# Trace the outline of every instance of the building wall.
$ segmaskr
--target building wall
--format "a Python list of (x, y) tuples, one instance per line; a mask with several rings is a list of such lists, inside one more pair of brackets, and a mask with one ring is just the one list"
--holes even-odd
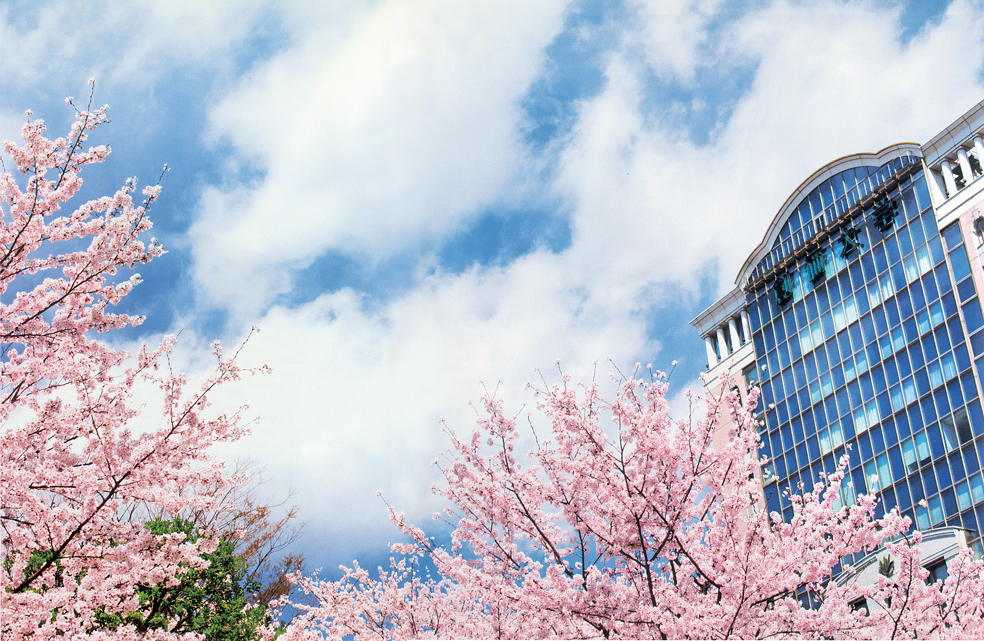
[[(852, 503), (857, 493), (879, 492), (882, 510), (898, 507), (922, 531), (966, 532), (960, 537), (980, 552), (984, 517), (984, 413), (981, 406), (981, 381), (984, 376), (984, 317), (978, 293), (984, 291), (984, 220), (984, 182), (981, 178), (984, 155), (984, 101), (926, 145), (899, 144), (875, 154), (860, 154), (836, 160), (812, 175), (790, 196), (737, 277), (738, 287), (691, 322), (706, 340), (709, 363), (704, 385), (710, 398), (736, 386), (744, 393), (748, 375), (757, 376), (762, 390), (762, 454), (770, 458), (763, 495), (769, 510), (790, 518), (793, 511), (783, 489), (801, 485), (806, 492), (846, 454), (850, 462), (841, 500)], [(747, 316), (746, 343), (721, 349), (722, 329)]]

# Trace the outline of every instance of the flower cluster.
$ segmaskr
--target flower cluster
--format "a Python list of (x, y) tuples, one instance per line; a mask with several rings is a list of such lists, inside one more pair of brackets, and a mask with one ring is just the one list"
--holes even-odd
[[(226, 484), (222, 466), (208, 458), (210, 444), (240, 437), (239, 413), (207, 417), (208, 395), (215, 386), (237, 379), (241, 372), (232, 360), (220, 360), (216, 371), (199, 390), (188, 393), (184, 377), (167, 366), (173, 338), (156, 348), (143, 347), (135, 359), (97, 339), (99, 333), (140, 323), (143, 319), (111, 310), (139, 281), (137, 274), (124, 279), (119, 273), (160, 256), (164, 250), (155, 240), (142, 241), (151, 224), (146, 213), (159, 194), (159, 185), (143, 189), (143, 203), (134, 204), (135, 179), (114, 194), (69, 207), (81, 186), (80, 170), (107, 157), (109, 147), (84, 147), (89, 134), (106, 120), (106, 108), (79, 110), (68, 136), (48, 140), (42, 120), (29, 121), (22, 129), (23, 144), (4, 143), (20, 177), (0, 171), (0, 397), (0, 514), (2, 549), (0, 635), (7, 640), (110, 635), (98, 625), (105, 617), (138, 609), (137, 586), (167, 585), (182, 568), (200, 568), (219, 540), (208, 535), (191, 542), (181, 533), (154, 536), (144, 525), (147, 513), (171, 514), (206, 505), (214, 499), (193, 489)], [(164, 391), (163, 415), (156, 428), (135, 432), (130, 424), (140, 411), (133, 398), (134, 386), (147, 380)], [(167, 626), (153, 632), (123, 625), (110, 633), (115, 638), (167, 638)]]
[[(877, 520), (875, 496), (861, 496), (855, 505), (841, 507), (837, 499), (845, 465), (806, 495), (791, 495), (794, 514), (789, 523), (765, 512), (758, 470), (761, 464), (753, 412), (757, 393), (743, 405), (733, 393), (701, 414), (693, 404), (689, 421), (671, 419), (664, 379), (625, 381), (613, 401), (605, 402), (595, 385), (573, 387), (568, 380), (539, 393), (540, 408), (550, 419), (549, 434), (535, 434), (535, 447), (524, 457), (516, 453), (524, 436), (496, 398), (484, 398), (485, 417), (469, 436), (449, 432), (454, 447), (443, 470), (446, 484), (440, 491), (452, 505), (441, 518), (453, 524), (450, 545), (442, 548), (391, 510), (392, 520), (412, 541), (397, 547), (390, 571), (380, 571), (378, 580), (356, 565), (338, 583), (294, 577), (315, 603), (295, 605), (301, 612), (288, 631), (288, 638), (401, 638), (431, 635), (454, 638), (632, 637), (639, 638), (860, 638), (921, 635), (969, 637), (982, 634), (982, 565), (962, 557), (944, 587), (922, 584), (915, 541), (889, 543), (889, 551), (903, 560), (897, 576), (876, 586), (835, 586), (829, 579), (845, 555), (873, 551), (908, 531), (909, 522), (893, 512)], [(733, 428), (725, 445), (713, 446), (722, 416), (731, 417)], [(868, 614), (849, 606), (863, 595), (884, 606)], [(437, 570), (437, 579), (420, 575), (425, 559)]]

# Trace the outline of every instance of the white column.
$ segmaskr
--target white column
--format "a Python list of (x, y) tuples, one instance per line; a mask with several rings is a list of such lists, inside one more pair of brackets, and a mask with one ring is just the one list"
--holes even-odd
[(707, 354), (708, 364), (709, 369), (714, 367), (717, 363), (717, 354), (716, 354), (712, 338), (709, 336), (705, 338), (705, 345)]
[(730, 330), (731, 343), (733, 350), (736, 351), (742, 344), (736, 323), (734, 318), (730, 318), (728, 322), (729, 332)]
[(964, 180), (965, 184), (966, 185), (973, 181), (973, 174), (966, 151), (962, 148), (957, 151), (958, 160)]
[(750, 342), (752, 337), (751, 336), (750, 323), (749, 318), (747, 312), (743, 310), (740, 314), (741, 321), (744, 334), (746, 342)]
[(946, 159), (942, 160), (940, 165), (948, 198), (956, 194), (957, 190), (955, 180), (950, 163)]
[(928, 179), (927, 183), (933, 205), (937, 207), (941, 206), (947, 199), (946, 193), (942, 177), (939, 171), (930, 169), (925, 173)]
[(718, 327), (716, 331), (717, 338), (718, 342), (718, 348), (721, 360), (725, 358), (729, 355), (728, 348), (722, 328)]
[(976, 136), (974, 139), (974, 146), (976, 153), (978, 163), (984, 171), (984, 139), (980, 136)]

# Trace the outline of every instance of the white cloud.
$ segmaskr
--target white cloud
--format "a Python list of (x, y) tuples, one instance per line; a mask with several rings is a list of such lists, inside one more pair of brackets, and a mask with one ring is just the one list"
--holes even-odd
[[(277, 293), (289, 290), (294, 269), (329, 248), (379, 257), (447, 237), (489, 203), (513, 199), (526, 182), (531, 160), (517, 138), (522, 116), (517, 103), (543, 68), (543, 49), (561, 27), (562, 6), (544, 3), (428, 2), (334, 5), (333, 15), (308, 13), (308, 2), (275, 8), (292, 40), (219, 99), (211, 117), (212, 137), (232, 142), (231, 166), (252, 164), (262, 175), (252, 184), (206, 189), (190, 240), (196, 256), (195, 278), (207, 300), (264, 329), (247, 348), (246, 361), (271, 364), (273, 375), (248, 379), (224, 392), (223, 407), (247, 401), (262, 418), (251, 437), (224, 452), (246, 452), (266, 465), (276, 484), (297, 486), (303, 517), (317, 531), (332, 529), (368, 540), (391, 537), (374, 491), (384, 488), (392, 504), (418, 520), (432, 508), (425, 489), (436, 473), (428, 464), (444, 446), (439, 420), (467, 430), (475, 418), (466, 403), (481, 396), (480, 382), (506, 381), (502, 391), (514, 412), (530, 396), (521, 387), (558, 358), (575, 378), (590, 378), (593, 360), (611, 357), (620, 367), (638, 360), (663, 364), (660, 345), (647, 337), (648, 312), (654, 304), (691, 306), (678, 292), (696, 292), (699, 275), (716, 261), (721, 288), (730, 288), (735, 273), (789, 193), (814, 170), (841, 155), (932, 136), (981, 98), (982, 14), (979, 3), (955, 0), (942, 20), (902, 46), (897, 15), (862, 2), (776, 3), (710, 32), (717, 4), (693, 2), (644, 6), (623, 50), (611, 57), (604, 91), (580, 104), (578, 123), (563, 143), (551, 188), (571, 213), (573, 244), (560, 254), (532, 253), (505, 267), (418, 277), (415, 289), (371, 305), (350, 289), (330, 293), (297, 308), (266, 307)], [(229, 54), (255, 27), (265, 5), (210, 4), (186, 20), (187, 6), (150, 3), (77, 19), (105, 36), (133, 24), (135, 34), (120, 50), (134, 52), (129, 60), (116, 62), (97, 44), (82, 42), (66, 4), (45, 5), (34, 27), (13, 29), (5, 19), (0, 37), (21, 53), (0, 63), (3, 73), (44, 76), (45, 57), (128, 74), (169, 68), (177, 58), (230, 66)], [(643, 89), (643, 66), (694, 90), (701, 65), (730, 65), (735, 60), (757, 61), (751, 86), (707, 145), (697, 145), (666, 123)], [(189, 54), (166, 52), (167, 37), (183, 41)]]
[[(611, 59), (604, 91), (581, 105), (578, 123), (562, 150), (553, 190), (572, 208), (573, 244), (561, 254), (533, 253), (503, 268), (422, 277), (417, 288), (378, 308), (346, 289), (297, 308), (273, 307), (259, 322), (264, 329), (249, 356), (274, 366), (274, 376), (245, 382), (239, 392), (264, 419), (243, 447), (261, 453), (278, 482), (295, 484), (313, 530), (331, 528), (385, 541), (384, 510), (371, 496), (379, 488), (419, 522), (434, 504), (423, 493), (434, 473), (428, 463), (443, 446), (438, 420), (445, 415), (452, 427), (469, 429), (475, 416), (466, 404), (482, 394), (478, 382), (507, 381), (503, 391), (514, 410), (529, 397), (520, 387), (558, 358), (576, 378), (590, 377), (592, 360), (610, 357), (619, 365), (664, 357), (647, 336), (645, 314), (654, 303), (688, 305), (665, 292), (696, 291), (698, 275), (717, 260), (721, 289), (730, 288), (735, 274), (788, 194), (815, 169), (843, 154), (928, 138), (980, 98), (980, 16), (957, 16), (970, 5), (957, 1), (941, 22), (902, 47), (896, 15), (849, 3), (774, 4), (715, 34), (694, 33), (681, 56), (654, 50), (671, 72), (687, 79), (703, 54), (759, 61), (753, 81), (728, 122), (702, 147), (647, 113), (632, 47)], [(487, 78), (487, 58), (504, 52), (491, 44), (516, 24), (471, 12), (438, 15), (387, 6), (350, 28), (325, 60), (316, 54), (316, 43), (331, 36), (319, 26), (298, 50), (280, 56), (224, 101), (214, 115), (215, 127), (269, 172), (263, 181), (240, 192), (208, 192), (196, 234), (201, 282), (217, 299), (235, 309), (258, 309), (273, 293), (289, 287), (290, 267), (328, 246), (383, 253), (429, 235), (441, 237), (487, 199), (505, 196), (524, 157), (515, 142), (515, 101), (538, 68), (540, 49), (556, 24), (531, 29), (498, 76)], [(466, 46), (455, 38), (475, 31), (480, 44)], [(698, 46), (712, 36), (722, 44), (697, 55)], [(674, 390), (674, 411), (683, 411), (684, 399)], [(700, 11), (686, 24), (708, 24)]]
[(864, 3), (821, 2), (792, 5), (779, 1), (716, 34), (722, 44), (719, 65), (738, 59), (759, 61), (750, 89), (737, 102), (731, 119), (702, 147), (656, 118), (656, 125), (647, 124), (638, 62), (629, 52), (612, 60), (605, 91), (584, 107), (572, 141), (563, 154), (558, 190), (575, 202), (575, 243), (569, 252), (578, 254), (600, 283), (614, 283), (614, 287), (636, 286), (647, 281), (680, 281), (692, 287), (703, 266), (718, 261), (721, 292), (732, 287), (736, 273), (789, 193), (817, 168), (845, 154), (876, 150), (899, 141), (925, 141), (981, 98), (984, 43), (980, 38), (984, 13), (967, 11), (973, 4), (956, 1), (938, 26), (930, 26), (907, 46), (901, 46), (897, 14), (878, 11)]
[(118, 0), (97, 3), (49, 2), (32, 6), (29, 15), (17, 13), (10, 7), (0, 6), (0, 39), (4, 54), (0, 59), (0, 73), (6, 82), (35, 83), (41, 80), (63, 86), (82, 86), (87, 77), (97, 77), (101, 83), (151, 86), (161, 72), (174, 66), (194, 61), (197, 69), (230, 64), (229, 54), (269, 15), (269, 0), (211, 0), (205, 3), (188, 0), (157, 2), (153, 0), (122, 1)]
[[(560, 28), (562, 3), (451, 2), (435, 1), (411, 3), (388, 2), (340, 29), (335, 22), (312, 24), (297, 46), (273, 58), (219, 104), (212, 113), (213, 135), (227, 139), (266, 171), (265, 177), (245, 190), (208, 192), (203, 201), (202, 215), (194, 230), (198, 281), (209, 294), (228, 306), (257, 310), (288, 285), (284, 271), (334, 247), (378, 257), (447, 233), (502, 194), (504, 187), (522, 178), (524, 152), (518, 141), (519, 99), (540, 70), (542, 50)], [(243, 252), (243, 247), (262, 247), (262, 256)]]
[[(329, 294), (296, 309), (273, 307), (260, 322), (262, 329), (245, 351), (246, 362), (270, 364), (274, 374), (244, 380), (229, 390), (225, 406), (247, 398), (252, 411), (263, 417), (251, 436), (229, 451), (260, 457), (277, 484), (296, 486), (304, 515), (314, 529), (338, 528), (383, 541), (395, 534), (382, 525), (387, 513), (373, 495), (381, 488), (390, 502), (426, 527), (435, 504), (425, 492), (438, 477), (429, 463), (448, 446), (439, 422), (445, 417), (450, 428), (468, 432), (474, 427), (475, 411), (467, 405), (483, 395), (483, 384), (506, 399), (507, 411), (533, 410), (535, 403), (524, 389), (527, 381), (542, 385), (534, 368), (543, 367), (547, 382), (559, 380), (551, 364), (559, 358), (565, 371), (577, 379), (590, 380), (593, 359), (609, 357), (624, 365), (645, 340), (645, 324), (625, 311), (613, 315), (607, 300), (598, 300), (571, 286), (563, 260), (545, 252), (524, 257), (507, 268), (428, 278), (420, 288), (376, 313), (366, 311), (359, 296), (350, 290)], [(599, 382), (607, 384), (611, 366), (599, 364)]]
[[(710, 34), (707, 28), (710, 21), (721, 7), (723, 0), (643, 0), (635, 3), (640, 18), (637, 38), (645, 53), (645, 61), (657, 75), (666, 80), (675, 80), (691, 86), (697, 66), (708, 61), (705, 55), (701, 50), (710, 45)], [(714, 63), (720, 64), (720, 59)]]

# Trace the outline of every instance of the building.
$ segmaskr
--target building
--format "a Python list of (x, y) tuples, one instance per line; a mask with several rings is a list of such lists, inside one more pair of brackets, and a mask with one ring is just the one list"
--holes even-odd
[[(984, 100), (924, 145), (905, 143), (837, 159), (812, 174), (787, 199), (737, 275), (735, 288), (690, 322), (705, 340), (708, 362), (705, 385), (710, 398), (735, 388), (744, 395), (751, 384), (761, 386), (762, 454), (768, 457), (763, 494), (768, 509), (790, 519), (793, 509), (781, 490), (801, 484), (809, 492), (822, 472), (831, 473), (845, 452), (851, 458), (841, 500), (852, 503), (857, 493), (880, 491), (882, 510), (898, 507), (925, 535), (924, 562), (934, 577), (945, 575), (947, 560), (967, 545), (981, 553), (984, 528), (984, 415), (980, 401), (984, 376), (984, 319), (979, 294), (984, 294), (984, 178)], [(852, 560), (852, 575), (866, 582), (877, 575), (876, 557)]]

